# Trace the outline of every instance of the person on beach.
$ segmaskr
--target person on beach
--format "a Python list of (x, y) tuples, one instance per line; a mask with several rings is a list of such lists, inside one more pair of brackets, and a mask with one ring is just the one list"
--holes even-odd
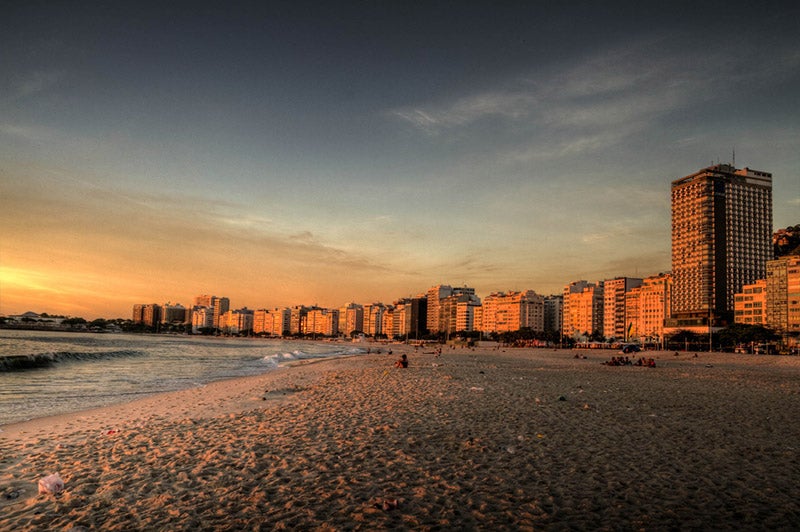
[(407, 368), (408, 366), (408, 360), (406, 355), (402, 354), (400, 358), (395, 363), (395, 367), (400, 368)]

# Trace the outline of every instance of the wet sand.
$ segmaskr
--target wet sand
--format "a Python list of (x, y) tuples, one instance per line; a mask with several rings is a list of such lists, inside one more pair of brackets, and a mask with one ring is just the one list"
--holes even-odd
[[(0, 438), (0, 530), (252, 530), (295, 529), (338, 530), (412, 529), (423, 530), (476, 529), (799, 529), (800, 501), (794, 492), (800, 475), (800, 357), (656, 353), (658, 368), (603, 366), (615, 352), (514, 349), (445, 350), (441, 358), (393, 345), (394, 355), (370, 355), (298, 365), (271, 373), (148, 398), (133, 403), (2, 427)], [(39, 478), (58, 472), (66, 486), (59, 495), (36, 494)], [(393, 361), (402, 350), (412, 361), (408, 369), (393, 368)]]

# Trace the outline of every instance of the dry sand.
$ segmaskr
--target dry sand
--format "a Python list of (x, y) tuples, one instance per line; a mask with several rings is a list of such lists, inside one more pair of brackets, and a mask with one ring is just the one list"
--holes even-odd
[[(795, 490), (800, 477), (800, 358), (713, 354), (658, 354), (658, 368), (601, 366), (614, 352), (580, 352), (589, 358), (572, 358), (577, 351), (515, 350), (446, 350), (441, 357), (409, 351), (409, 369), (391, 367), (396, 356), (373, 355), (298, 365), (268, 374), (140, 400), (134, 403), (5, 427), (0, 435), (0, 530), (240, 530), (513, 529), (800, 529), (800, 501)], [(57, 496), (36, 494), (38, 478), (59, 472), (67, 487)]]

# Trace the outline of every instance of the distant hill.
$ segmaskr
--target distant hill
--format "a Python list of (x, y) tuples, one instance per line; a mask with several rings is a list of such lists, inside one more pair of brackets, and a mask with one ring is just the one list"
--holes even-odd
[(784, 256), (791, 255), (800, 254), (800, 223), (794, 226), (790, 226), (785, 229), (778, 229), (773, 235), (773, 245), (775, 258), (779, 258)]

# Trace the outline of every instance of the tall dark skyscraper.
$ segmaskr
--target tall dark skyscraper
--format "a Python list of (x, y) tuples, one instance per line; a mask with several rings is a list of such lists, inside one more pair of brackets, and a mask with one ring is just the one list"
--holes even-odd
[(747, 168), (739, 169), (727, 164), (717, 164), (672, 182), (671, 191), (672, 221), (672, 272), (674, 280), (671, 327), (686, 327), (706, 325), (709, 315), (717, 322), (732, 322), (734, 295), (745, 285), (766, 277), (766, 262), (772, 258), (772, 174)]

